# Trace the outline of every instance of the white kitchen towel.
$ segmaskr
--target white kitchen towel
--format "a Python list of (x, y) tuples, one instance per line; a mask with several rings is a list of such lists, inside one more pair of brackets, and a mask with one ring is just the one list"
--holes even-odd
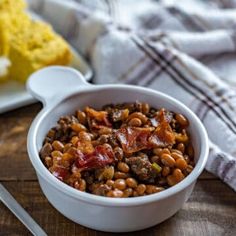
[(142, 0), (39, 0), (28, 0), (30, 10), (40, 15), (46, 20), (89, 60), (94, 70), (95, 76), (93, 82), (98, 84), (111, 83), (121, 83), (134, 84), (155, 89), (175, 97), (194, 111), (206, 127), (210, 141), (210, 152), (206, 169), (219, 177), (236, 191), (236, 59), (236, 0), (211, 0), (207, 1), (195, 0), (164, 0), (160, 1)]

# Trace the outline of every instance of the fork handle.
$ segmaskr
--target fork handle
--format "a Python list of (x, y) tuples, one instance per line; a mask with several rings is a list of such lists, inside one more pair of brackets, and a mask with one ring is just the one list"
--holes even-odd
[(47, 234), (42, 229), (32, 218), (20, 205), (12, 196), (0, 182), (0, 199), (12, 212), (28, 229), (34, 236), (47, 236)]

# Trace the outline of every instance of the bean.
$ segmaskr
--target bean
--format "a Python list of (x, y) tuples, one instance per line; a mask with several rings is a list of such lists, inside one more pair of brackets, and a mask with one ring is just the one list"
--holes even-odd
[(52, 145), (49, 143), (45, 143), (40, 151), (40, 154), (41, 158), (45, 158), (45, 157), (50, 155), (53, 150)]
[(167, 154), (163, 153), (165, 154), (162, 154), (161, 158), (161, 162), (166, 166), (170, 167), (174, 167), (175, 163), (175, 159), (172, 157), (170, 156), (172, 155)]
[(130, 177), (131, 178), (127, 178), (126, 181), (126, 185), (127, 183), (128, 187), (132, 188), (136, 188), (138, 184), (136, 180), (135, 179)]
[(110, 179), (106, 181), (106, 183), (108, 186), (113, 187), (114, 185), (114, 181)]
[(130, 197), (133, 193), (133, 192), (132, 188), (129, 188), (125, 189), (123, 193), (123, 197)]
[(176, 160), (176, 164), (175, 164), (177, 168), (180, 168), (178, 169), (182, 170), (186, 169), (188, 165), (186, 161), (182, 158), (180, 158)]
[(175, 180), (177, 183), (184, 179), (184, 176), (181, 170), (177, 168), (175, 170), (174, 168), (173, 174), (173, 178), (174, 176)]
[(142, 124), (145, 124), (146, 123), (148, 119), (145, 115), (140, 112), (134, 112), (128, 116), (127, 121), (128, 123), (131, 119), (136, 118), (137, 118), (141, 120)]
[(185, 130), (185, 133), (183, 130), (183, 133), (174, 133), (175, 137), (175, 140), (178, 142), (187, 143), (189, 140), (189, 138)]
[(180, 150), (176, 149), (171, 149), (171, 153), (176, 153), (182, 155), (183, 154)]
[(76, 116), (80, 123), (84, 125), (86, 124), (87, 119), (86, 118), (86, 114), (83, 112), (79, 110), (76, 112)]
[(107, 194), (106, 196), (109, 197), (117, 198), (121, 198), (123, 196), (123, 192), (122, 191), (118, 189), (113, 189), (115, 190), (110, 190)]
[(52, 160), (52, 158), (48, 156), (46, 157), (45, 157), (44, 161), (47, 167), (51, 167), (53, 163)]
[(61, 160), (60, 162), (59, 160), (59, 165), (63, 166), (65, 168), (69, 168), (70, 166), (72, 156), (68, 154), (68, 158), (66, 154), (66, 158), (65, 159), (65, 154), (63, 154), (63, 156)]
[(155, 187), (157, 186), (151, 185), (147, 185), (146, 188), (146, 193), (151, 194), (155, 192)]
[(180, 143), (177, 145), (177, 149), (183, 153), (185, 152), (185, 147), (184, 143)]
[(62, 157), (63, 153), (62, 155), (62, 152), (58, 151), (53, 151), (52, 153), (51, 151), (51, 156), (54, 158), (58, 157)]
[(139, 196), (143, 195), (145, 193), (146, 189), (146, 185), (144, 184), (140, 184), (135, 188), (137, 189), (135, 189)]
[(191, 173), (193, 169), (193, 166), (192, 165), (188, 165), (186, 169), (187, 173)]
[(183, 155), (176, 152), (172, 152), (171, 155), (175, 160), (179, 159), (183, 159)]
[(167, 182), (169, 186), (173, 186), (177, 183), (175, 177), (173, 175), (169, 175), (168, 177), (167, 175)]
[(186, 117), (181, 114), (177, 114), (176, 113), (175, 118), (180, 125), (184, 127), (186, 127), (190, 124), (189, 123)]
[(76, 181), (74, 187), (77, 189), (81, 191), (85, 191), (86, 189), (86, 181), (84, 179), (80, 179), (80, 181)]
[(167, 176), (169, 175), (170, 171), (170, 167), (166, 166), (164, 166), (162, 170), (162, 176), (166, 177)]
[(190, 159), (188, 155), (184, 155), (184, 158), (187, 163), (191, 162), (190, 161)]
[(122, 160), (124, 155), (123, 150), (123, 149), (119, 147), (115, 147), (114, 150), (115, 157), (120, 161)]
[(160, 156), (162, 151), (162, 148), (154, 148), (153, 151), (154, 154), (158, 156)]
[(62, 158), (64, 161), (71, 161), (69, 160), (73, 159), (73, 155), (72, 155), (69, 153), (63, 153)]
[(82, 141), (91, 141), (91, 137), (90, 133), (84, 131), (80, 131), (82, 132), (79, 132), (79, 139)]
[(106, 143), (108, 143), (109, 139), (109, 136), (104, 134), (100, 136), (97, 140), (100, 145)]
[(67, 152), (67, 151), (72, 145), (72, 143), (67, 143), (64, 147), (63, 152)]
[(121, 171), (116, 171), (114, 174), (114, 178), (117, 179), (125, 179), (129, 177), (129, 174), (127, 173), (119, 172)]
[(64, 147), (63, 143), (59, 142), (61, 141), (55, 140), (52, 144), (53, 149), (59, 151), (63, 151)]
[(116, 179), (114, 183), (114, 188), (116, 188), (120, 190), (124, 190), (126, 187), (126, 183), (124, 179)]
[(74, 165), (73, 165), (71, 170), (74, 176), (78, 178), (81, 178), (81, 174), (79, 168), (78, 168)]
[(98, 131), (99, 135), (107, 135), (112, 133), (112, 129), (107, 127), (104, 127), (102, 128)]
[(140, 127), (142, 125), (142, 121), (138, 118), (132, 118), (128, 123), (128, 125), (135, 127)]
[(78, 133), (82, 131), (86, 131), (87, 130), (85, 126), (79, 123), (75, 123), (71, 124), (71, 129), (76, 132)]
[(118, 170), (125, 173), (128, 173), (130, 169), (128, 165), (127, 164), (123, 162), (119, 162), (117, 166)]
[(77, 146), (77, 144), (79, 140), (78, 136), (73, 136), (71, 140), (71, 142), (73, 146)]
[(150, 107), (148, 103), (142, 103), (141, 108), (143, 114), (145, 114), (149, 113), (150, 109)]
[(51, 131), (50, 129), (47, 135), (47, 137), (52, 138), (53, 138), (55, 134), (55, 130), (51, 129)]
[(192, 158), (194, 157), (194, 153), (193, 146), (192, 145), (188, 145), (187, 149), (187, 153), (191, 159)]
[(86, 181), (83, 179), (82, 178), (80, 182), (80, 186), (79, 190), (84, 191), (85, 191), (86, 187)]
[(147, 185), (146, 188), (146, 192), (147, 194), (151, 194), (159, 192), (165, 189), (162, 187), (158, 187), (154, 185)]
[(164, 154), (170, 154), (170, 150), (168, 148), (164, 148), (163, 150), (162, 148), (161, 155)]
[(68, 151), (63, 154), (69, 154), (73, 156), (75, 156), (77, 152), (77, 148), (75, 147), (71, 147), (67, 150)]

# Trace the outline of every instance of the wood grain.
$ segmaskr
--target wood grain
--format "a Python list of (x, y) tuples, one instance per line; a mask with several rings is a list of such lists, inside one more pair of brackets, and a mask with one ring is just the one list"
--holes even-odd
[[(41, 104), (35, 104), (7, 113), (0, 115), (0, 180), (18, 201), (33, 217), (45, 230), (50, 235), (69, 235), (104, 236), (112, 234), (91, 230), (74, 223), (67, 219), (52, 207), (43, 194), (40, 188), (34, 171), (27, 154), (26, 144), (27, 134), (30, 124), (41, 108)], [(128, 234), (118, 234), (121, 235), (135, 235), (139, 236), (143, 235), (184, 236), (192, 235), (203, 236), (219, 236), (221, 235), (232, 236), (236, 235), (236, 194), (227, 186), (208, 172), (204, 171), (202, 175), (200, 176), (193, 193), (189, 200), (177, 214), (168, 220), (150, 229)], [(0, 203), (0, 236), (31, 235), (28, 231), (2, 203)]]
[(0, 115), (0, 167), (2, 167), (0, 173), (0, 180), (29, 180), (36, 179), (35, 173), (28, 159), (26, 144), (28, 130), (33, 119), (40, 110), (42, 105), (36, 104), (31, 106), (30, 106)]

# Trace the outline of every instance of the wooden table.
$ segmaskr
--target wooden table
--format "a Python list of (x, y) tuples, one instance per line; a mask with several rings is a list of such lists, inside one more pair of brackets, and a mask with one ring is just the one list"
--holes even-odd
[[(40, 188), (33, 168), (28, 158), (26, 147), (26, 140), (28, 129), (32, 120), (42, 107), (39, 103), (0, 115), (0, 180), (3, 184), (16, 199), (42, 227), (49, 235), (63, 236), (84, 235), (90, 236), (95, 235), (112, 235), (110, 234), (91, 230), (74, 223), (66, 218), (51, 206), (43, 194)], [(236, 193), (218, 179), (205, 171), (199, 179), (192, 195), (189, 200), (177, 214), (168, 220), (152, 228), (134, 233), (124, 234), (119, 235), (139, 235), (186, 236), (190, 235), (203, 236), (216, 236), (220, 235), (229, 236), (236, 236)], [(28, 231), (8, 209), (0, 202), (0, 236), (13, 235), (31, 235)]]

